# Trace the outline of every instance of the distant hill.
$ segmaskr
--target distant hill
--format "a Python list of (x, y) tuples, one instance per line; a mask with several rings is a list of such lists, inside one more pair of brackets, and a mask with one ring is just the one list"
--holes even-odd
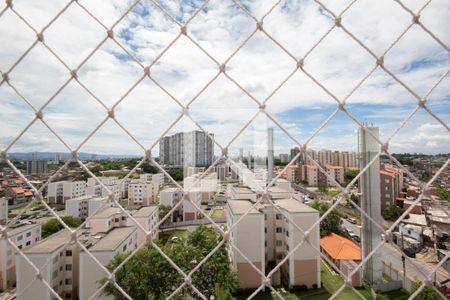
[[(71, 155), (69, 153), (53, 152), (27, 152), (23, 153), (19, 152), (8, 153), (8, 157), (11, 159), (20, 160), (43, 159), (44, 160), (54, 160), (56, 155), (57, 154), (61, 155), (62, 160), (66, 160), (71, 159)], [(141, 155), (128, 155), (124, 154), (124, 155), (119, 154), (111, 155), (96, 154), (79, 152), (78, 155), (79, 159), (83, 160), (87, 160), (92, 159), (93, 156), (96, 156), (96, 159), (100, 160), (115, 159), (138, 158), (143, 156)]]

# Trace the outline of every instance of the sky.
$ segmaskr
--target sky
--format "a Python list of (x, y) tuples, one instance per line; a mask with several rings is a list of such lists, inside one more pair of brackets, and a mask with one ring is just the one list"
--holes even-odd
[[(204, 2), (196, 0), (174, 0), (157, 2), (171, 15), (166, 14), (150, 1), (142, 1), (120, 20), (132, 1), (113, 0), (91, 1), (79, 0), (80, 4), (108, 28), (113, 27), (114, 36), (121, 46), (109, 39), (79, 68), (80, 64), (106, 36), (106, 30), (75, 2), (48, 27), (48, 22), (66, 5), (66, 1), (34, 1), (16, 0), (13, 7), (32, 27), (43, 34), (46, 45), (66, 64), (67, 68), (40, 42), (8, 74), (11, 85), (38, 110), (52, 97), (43, 110), (44, 121), (72, 148), (77, 148), (106, 117), (108, 108), (114, 107), (115, 116), (121, 127), (110, 119), (84, 143), (79, 151), (102, 154), (138, 154), (155, 144), (153, 154), (158, 155), (157, 141), (161, 134), (203, 129), (213, 133), (218, 144), (229, 147), (231, 153), (237, 153), (240, 148), (259, 154), (266, 152), (266, 131), (269, 126), (275, 129), (275, 154), (286, 153), (297, 143), (307, 142), (312, 149), (357, 150), (357, 124), (342, 111), (337, 112), (325, 127), (318, 129), (337, 110), (337, 102), (298, 68), (295, 60), (304, 59), (304, 69), (340, 100), (346, 99), (346, 108), (359, 122), (379, 126), (382, 141), (389, 138), (417, 105), (417, 99), (400, 84), (380, 68), (375, 68), (375, 59), (340, 28), (333, 28), (325, 38), (320, 39), (334, 24), (333, 16), (313, 1), (282, 1), (271, 11), (276, 1), (240, 1), (241, 7), (229, 0), (211, 0), (191, 21), (191, 16)], [(378, 56), (384, 55), (384, 66), (422, 98), (449, 71), (450, 53), (416, 24), (391, 48), (392, 44), (412, 22), (412, 17), (398, 4), (391, 0), (359, 0), (342, 14), (342, 24)], [(10, 147), (9, 152), (68, 151), (60, 141), (38, 120), (17, 141), (13, 142), (34, 118), (33, 109), (4, 82), (0, 87), (0, 148)], [(422, 108), (390, 141), (390, 152), (450, 153), (450, 132)], [(0, 72), (7, 72), (36, 39), (34, 32), (10, 9), (0, 17)], [(420, 12), (420, 21), (446, 45), (450, 45), (450, 4), (445, 0), (434, 0)], [(450, 79), (448, 74), (427, 98), (427, 106), (448, 126), (450, 118)], [(340, 14), (351, 1), (322, 1), (334, 14)], [(277, 43), (259, 30), (249, 39), (256, 27), (255, 21), (250, 15), (259, 20), (264, 16), (263, 27)], [(405, 1), (405, 5), (416, 13), (427, 1)], [(77, 69), (78, 81), (72, 80), (54, 97), (53, 96), (70, 77), (69, 69)], [(153, 81), (146, 77), (137, 83), (144, 73), (142, 66), (149, 66)], [(259, 103), (266, 101), (266, 110), (276, 123), (259, 111)], [(186, 25), (188, 36), (179, 37), (180, 27), (177, 23)], [(182, 105), (188, 105), (193, 121), (182, 113)], [(217, 63), (226, 63), (226, 75), (220, 74)], [(370, 73), (367, 79), (352, 93), (353, 88)], [(198, 48), (195, 43), (201, 46), (211, 57)], [(288, 136), (278, 125), (289, 131)], [(130, 138), (128, 131), (139, 143)], [(131, 53), (138, 63), (126, 53)], [(246, 124), (246, 129), (237, 136)]]

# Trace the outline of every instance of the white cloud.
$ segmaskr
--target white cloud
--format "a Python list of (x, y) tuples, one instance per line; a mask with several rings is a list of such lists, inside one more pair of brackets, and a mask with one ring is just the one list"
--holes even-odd
[[(375, 60), (339, 28), (335, 28), (305, 60), (305, 68), (341, 99), (375, 66)], [(261, 32), (257, 33), (227, 64), (227, 72), (258, 100), (263, 101), (296, 67), (296, 62)], [(336, 107), (336, 102), (299, 70), (267, 103), (268, 110), (300, 141), (304, 141)], [(385, 65), (420, 95), (424, 95), (450, 66), (450, 54), (416, 25), (385, 56)], [(192, 116), (207, 130), (214, 133), (220, 143), (225, 145), (258, 110), (257, 104), (221, 74), (191, 105)], [(218, 65), (182, 35), (151, 69), (152, 77), (185, 105), (219, 72)], [(382, 137), (388, 137), (418, 102), (405, 89), (379, 68), (368, 79), (348, 100), (350, 110), (359, 120), (373, 122), (381, 127)], [(233, 1), (216, 1), (207, 5), (188, 25), (188, 33), (220, 63), (229, 57), (257, 26)], [(264, 20), (264, 27), (277, 41), (298, 59), (303, 57), (306, 53), (334, 23), (333, 19), (313, 1), (282, 1)], [(116, 109), (117, 119), (146, 147), (152, 144), (181, 112), (181, 107), (149, 79), (145, 79), (123, 101)], [(179, 26), (149, 1), (143, 1), (114, 27), (115, 38), (145, 66), (149, 65), (180, 32)], [(141, 67), (127, 56), (113, 41), (107, 41), (78, 72), (79, 80), (110, 108), (143, 74)], [(343, 24), (379, 56), (411, 22), (411, 17), (394, 1), (359, 1), (343, 14)], [(106, 110), (75, 82), (71, 82), (44, 111), (45, 119), (72, 147), (76, 147), (106, 115)], [(106, 30), (73, 2), (70, 7), (44, 33), (45, 42), (71, 69), (75, 68), (106, 35)], [(38, 44), (10, 74), (11, 82), (38, 109), (70, 76), (69, 71), (44, 47)], [(449, 134), (442, 125), (416, 119), (417, 128), (402, 130), (391, 148), (407, 152), (449, 152)], [(34, 33), (8, 10), (0, 19), (0, 40), (5, 47), (0, 47), (0, 71), (6, 72), (34, 40)], [(0, 147), (6, 147), (33, 117), (33, 111), (4, 84), (0, 88)], [(318, 148), (354, 149), (356, 145), (355, 124), (348, 118), (332, 124), (311, 143)], [(83, 150), (104, 153), (127, 153), (139, 151), (131, 142), (118, 142), (123, 136), (120, 128), (109, 124)], [(64, 4), (55, 5), (52, 1), (27, 2), (15, 1), (15, 8), (39, 32)], [(450, 6), (445, 0), (432, 2), (421, 14), (421, 20), (448, 45), (450, 33), (446, 28), (450, 14)], [(112, 26), (126, 10), (131, 1), (103, 1), (79, 1), (106, 26)], [(40, 143), (31, 135), (21, 138), (12, 151), (41, 151), (61, 147), (43, 126), (35, 125), (32, 134), (47, 137)], [(264, 146), (266, 122), (259, 118), (250, 128), (252, 138), (238, 139), (232, 146), (258, 149)], [(163, 6), (180, 22), (188, 20), (201, 1), (174, 1), (164, 1)], [(438, 114), (448, 123), (450, 110), (442, 103), (448, 103), (450, 92), (447, 80), (430, 95)], [(276, 1), (241, 1), (257, 19), (266, 14)], [(294, 144), (288, 137), (279, 137), (276, 151), (286, 151)], [(350, 1), (323, 1), (338, 14)], [(196, 127), (189, 121), (182, 121), (172, 131)], [(422, 2), (410, 3), (417, 12)]]

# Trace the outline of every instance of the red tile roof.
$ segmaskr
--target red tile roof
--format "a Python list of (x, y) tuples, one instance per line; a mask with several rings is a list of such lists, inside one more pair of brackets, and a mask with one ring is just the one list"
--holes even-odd
[(321, 248), (334, 260), (361, 260), (361, 248), (349, 239), (345, 238), (334, 233), (330, 233), (332, 234), (321, 238), (320, 243)]

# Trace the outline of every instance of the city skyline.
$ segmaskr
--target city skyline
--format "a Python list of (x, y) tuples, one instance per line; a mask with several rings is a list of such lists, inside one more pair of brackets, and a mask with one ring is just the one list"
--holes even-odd
[[(302, 72), (298, 71), (267, 101), (266, 110), (300, 142), (306, 141), (337, 108), (337, 103)], [(305, 66), (325, 87), (342, 100), (374, 66), (373, 58), (339, 29), (335, 28), (305, 60)], [(380, 128), (380, 135), (383, 140), (390, 136), (417, 104), (416, 98), (378, 67), (347, 100), (346, 109), (361, 122), (372, 123)], [(226, 65), (226, 72), (241, 84), (257, 101), (264, 101), (295, 68), (295, 62), (267, 37), (258, 32)], [(223, 75), (219, 76), (190, 106), (190, 114), (205, 130), (216, 133), (215, 139), (225, 146), (259, 109), (257, 103)], [(421, 30), (413, 27), (385, 56), (385, 66), (420, 96), (424, 95), (448, 69), (450, 56), (439, 44)], [(182, 108), (153, 82), (146, 78), (115, 108), (116, 119), (147, 148), (156, 140), (182, 112)], [(217, 74), (218, 66), (182, 35), (151, 69), (152, 77), (185, 106)], [(188, 25), (188, 33), (219, 62), (223, 62), (254, 29), (254, 22), (233, 3), (211, 2)], [(144, 65), (148, 65), (179, 33), (178, 26), (168, 17), (148, 3), (138, 4), (114, 29), (115, 38)], [(111, 41), (107, 41), (78, 72), (78, 79), (110, 108), (142, 75), (140, 67), (121, 49)], [(106, 116), (106, 110), (73, 79), (43, 111), (44, 119), (73, 148), (77, 147)], [(332, 19), (315, 3), (299, 2), (276, 7), (264, 20), (264, 29), (299, 59), (333, 23)], [(397, 3), (356, 4), (343, 14), (343, 22), (379, 56), (410, 23), (410, 17)], [(38, 109), (71, 75), (44, 46), (38, 44), (8, 76), (12, 84)], [(46, 43), (72, 68), (76, 67), (88, 53), (105, 35), (104, 29), (78, 7), (70, 7), (44, 35)], [(409, 123), (390, 142), (390, 152), (419, 152), (431, 154), (447, 152), (450, 139), (447, 130), (426, 112), (420, 109)], [(0, 88), (0, 125), (2, 129), (0, 148), (6, 148), (34, 117), (33, 110), (4, 83)], [(5, 72), (34, 39), (33, 32), (8, 11), (1, 20), (0, 33), (9, 47), (0, 50), (0, 71)], [(79, 151), (103, 154), (137, 154), (142, 152), (118, 125), (109, 120)], [(331, 144), (338, 150), (356, 150), (357, 125), (344, 112), (339, 112), (310, 144), (310, 148), (328, 148)], [(60, 151), (65, 147), (39, 122), (35, 122), (9, 152)], [(265, 133), (267, 126), (275, 127), (275, 152), (289, 148), (293, 141), (281, 135), (280, 129), (264, 116), (260, 114), (250, 128), (252, 139), (238, 139), (233, 145), (236, 149), (249, 146), (261, 151), (258, 136)], [(445, 41), (450, 40), (450, 35), (439, 22), (444, 22), (450, 10), (444, 3), (432, 2), (421, 14), (421, 20)], [(427, 106), (448, 124), (450, 117), (448, 75), (429, 96)], [(36, 4), (14, 6), (38, 29), (42, 28), (58, 8), (46, 1)], [(118, 1), (112, 4), (88, 3), (83, 4), (109, 27), (127, 4)], [(184, 21), (201, 4), (198, 0), (181, 5), (176, 1), (163, 6), (179, 21)], [(259, 5), (246, 0), (243, 5), (253, 14), (260, 17), (271, 6), (269, 1)], [(185, 115), (170, 132), (200, 129)], [(331, 2), (329, 6), (339, 12), (345, 7)], [(387, 10), (390, 16), (378, 22)], [(8, 30), (12, 25), (16, 29), (13, 36)], [(71, 36), (70, 43), (64, 36)], [(370, 8), (371, 15), (364, 14)], [(153, 153), (159, 154), (156, 146)]]

